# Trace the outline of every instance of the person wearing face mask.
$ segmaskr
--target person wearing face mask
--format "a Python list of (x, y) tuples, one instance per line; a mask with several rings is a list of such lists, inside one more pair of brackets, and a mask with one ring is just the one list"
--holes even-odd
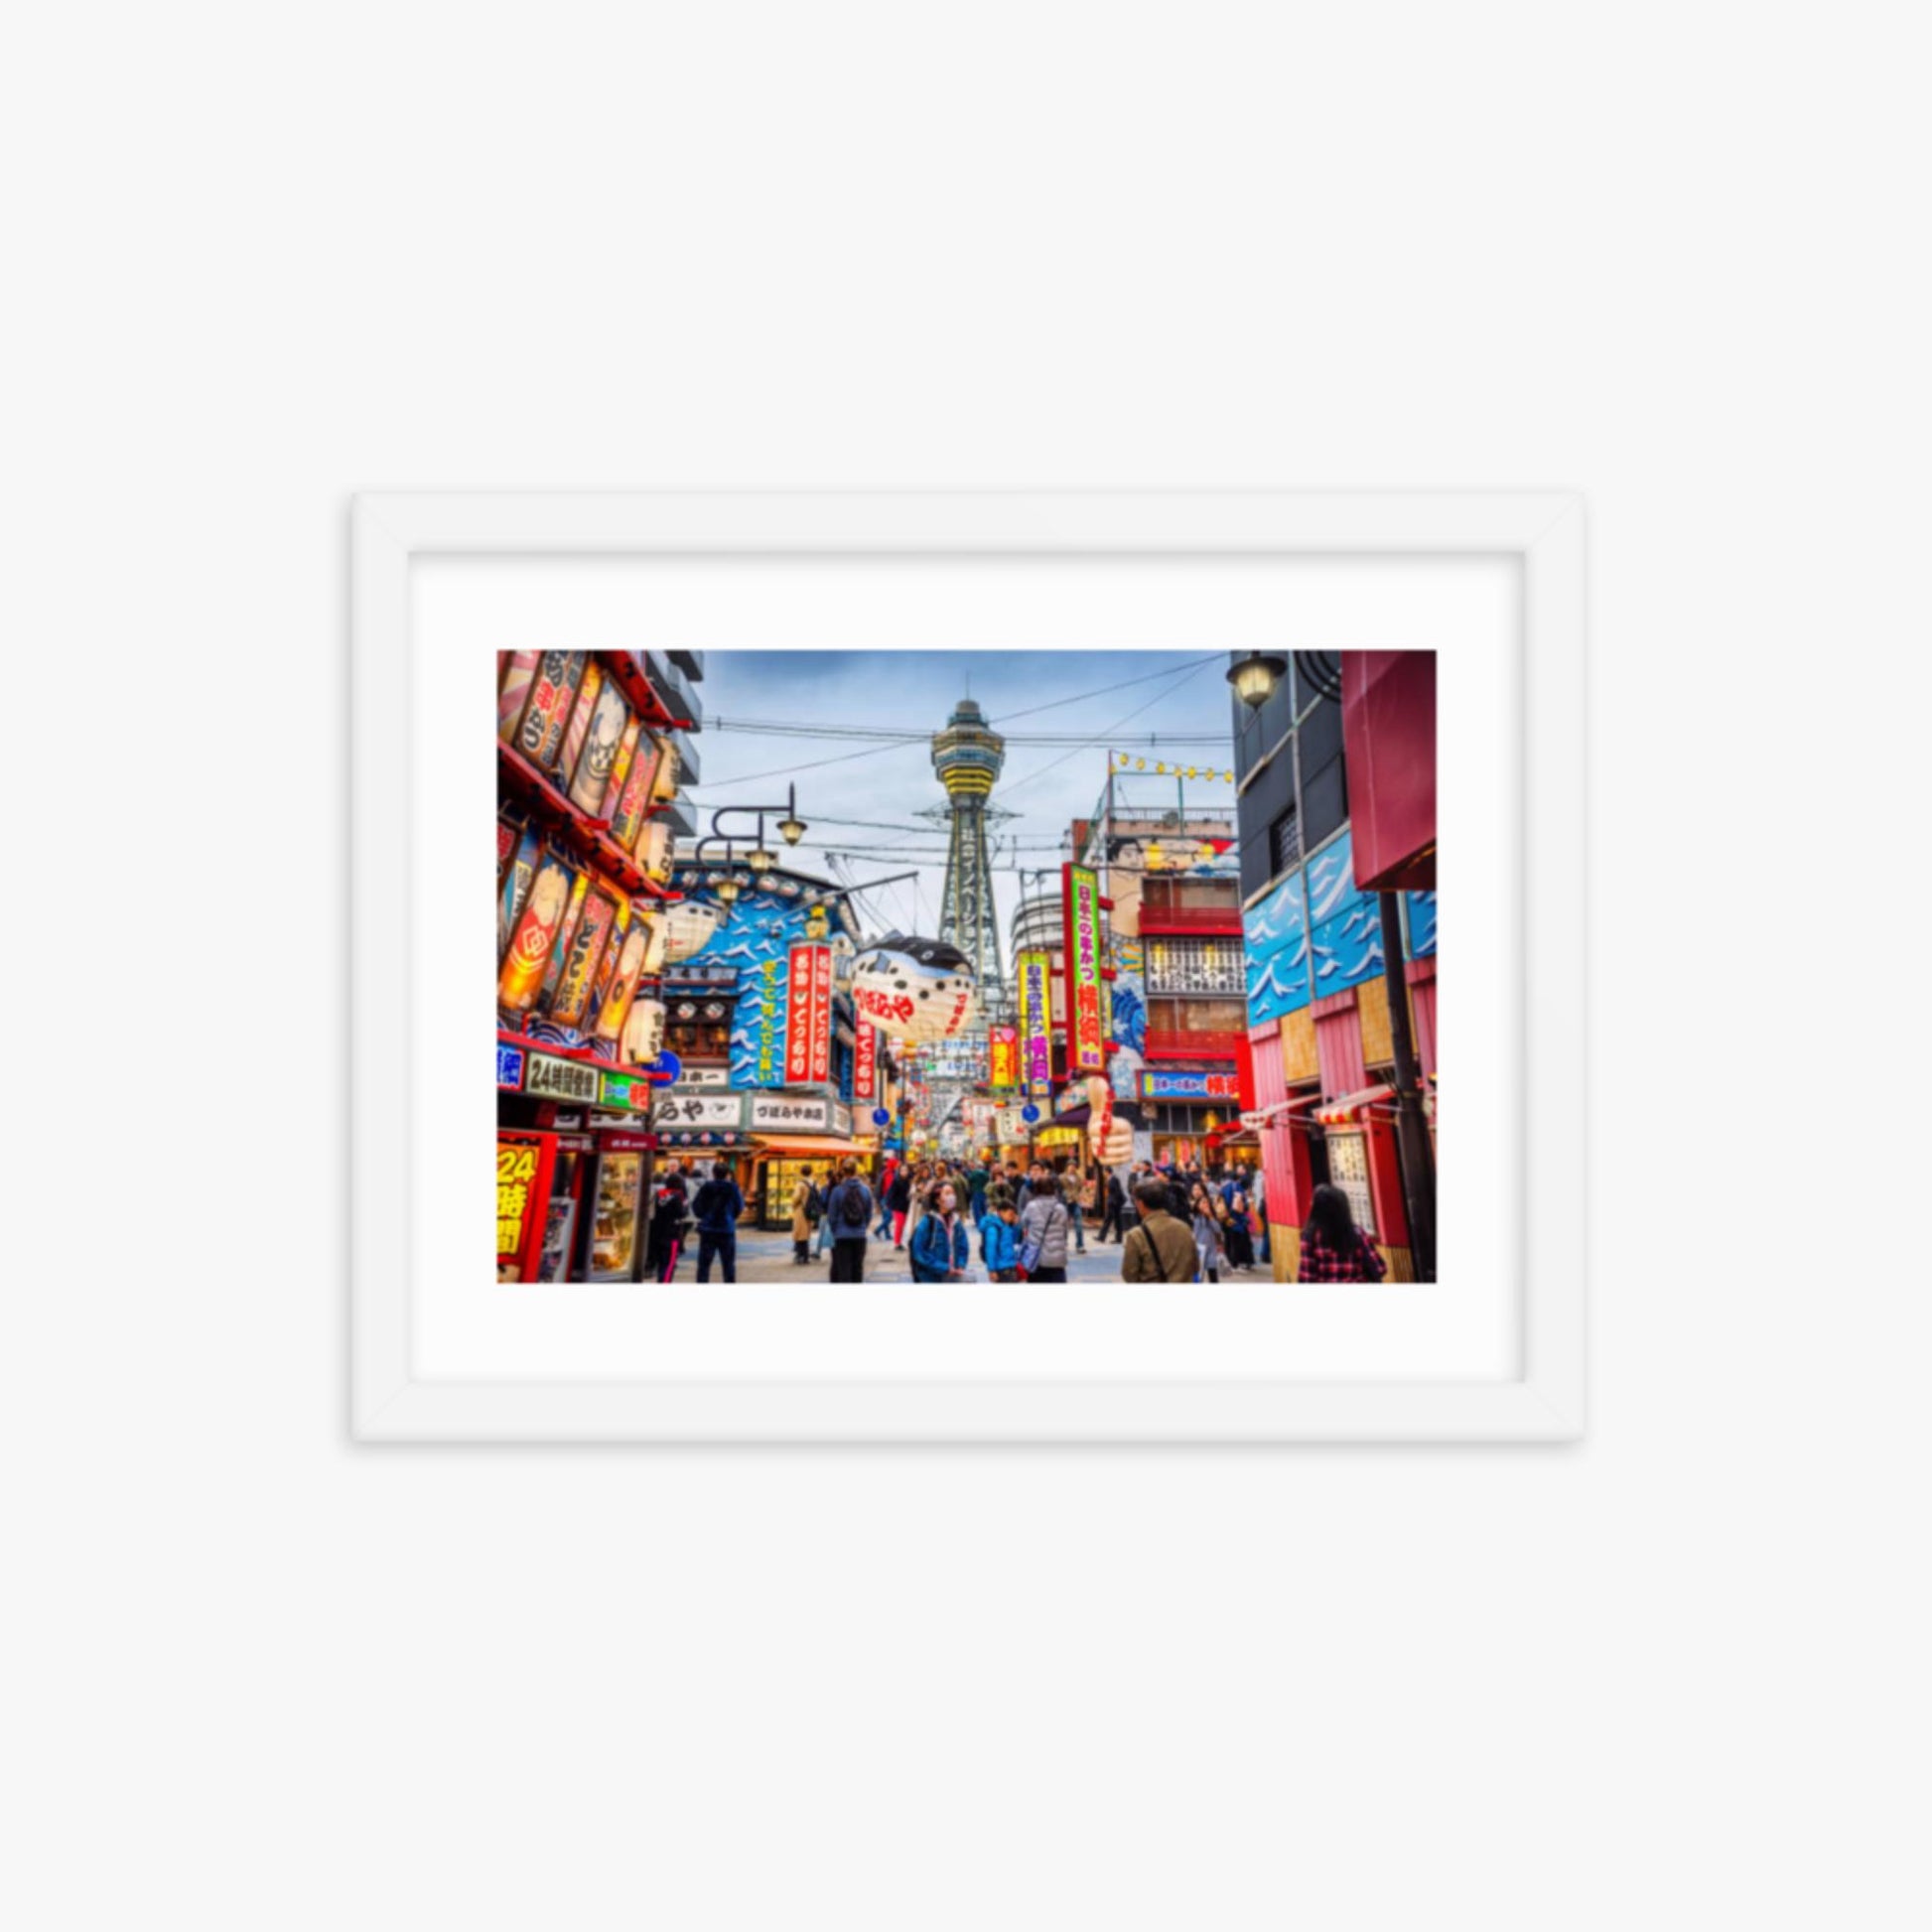
[(950, 1182), (941, 1182), (931, 1189), (924, 1212), (912, 1236), (909, 1251), (914, 1281), (924, 1282), (954, 1282), (968, 1279), (970, 1244), (966, 1219), (959, 1208), (957, 1191)]

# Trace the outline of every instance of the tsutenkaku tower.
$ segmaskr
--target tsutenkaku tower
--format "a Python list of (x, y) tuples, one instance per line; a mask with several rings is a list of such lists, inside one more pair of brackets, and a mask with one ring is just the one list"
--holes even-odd
[(1003, 992), (1005, 984), (987, 840), (988, 800), (1003, 767), (1005, 740), (987, 726), (978, 703), (966, 697), (955, 707), (945, 729), (931, 739), (932, 764), (949, 797), (950, 834), (939, 937), (957, 946), (972, 966), (983, 1005)]

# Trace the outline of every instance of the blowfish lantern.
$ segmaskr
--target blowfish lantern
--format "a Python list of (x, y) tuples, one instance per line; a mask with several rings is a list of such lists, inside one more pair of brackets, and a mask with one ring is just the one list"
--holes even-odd
[(705, 902), (686, 899), (671, 904), (663, 910), (662, 919), (666, 935), (665, 954), (667, 962), (676, 963), (688, 960), (703, 949), (716, 932), (724, 916), (721, 908)]
[(894, 1038), (912, 1042), (954, 1037), (969, 1028), (976, 1006), (974, 978), (964, 953), (950, 943), (892, 933), (857, 958), (851, 989), (857, 1015)]

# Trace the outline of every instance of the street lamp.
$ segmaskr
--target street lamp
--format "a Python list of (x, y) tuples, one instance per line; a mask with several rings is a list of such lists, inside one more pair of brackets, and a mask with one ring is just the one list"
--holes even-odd
[(1280, 656), (1251, 651), (1246, 657), (1236, 661), (1227, 673), (1227, 678), (1240, 698), (1251, 708), (1259, 709), (1273, 693), (1287, 669), (1287, 661)]
[(806, 824), (795, 815), (795, 808), (787, 812), (787, 816), (778, 822), (777, 828), (787, 845), (796, 846), (807, 828)]
[(756, 848), (748, 854), (748, 864), (753, 872), (759, 875), (769, 872), (776, 863), (775, 855), (767, 848), (760, 846)]
[(741, 893), (741, 887), (734, 876), (728, 873), (719, 881), (715, 889), (717, 897), (728, 906), (734, 904)]

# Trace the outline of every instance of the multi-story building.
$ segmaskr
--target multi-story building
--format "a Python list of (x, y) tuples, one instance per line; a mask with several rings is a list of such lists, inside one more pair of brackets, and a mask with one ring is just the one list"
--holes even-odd
[(1100, 874), (1102, 895), (1111, 902), (1108, 926), (1111, 1067), (1118, 1099), (1126, 1107), (1139, 1109), (1136, 1154), (1163, 1164), (1208, 1167), (1256, 1152), (1239, 1127), (1239, 1114), (1252, 1097), (1247, 1057), (1243, 930), (1231, 816), (1187, 802), (1185, 778), (1113, 772), (1093, 816), (1073, 824), (1073, 850)]
[[(1311, 1188), (1326, 1180), (1341, 1187), (1399, 1279), (1433, 1278), (1434, 1136), (1437, 1035), (1435, 657), (1432, 652), (1295, 653), (1262, 704), (1234, 697), (1241, 901), (1245, 920), (1247, 1035), (1260, 1110), (1266, 1210), (1276, 1275), (1292, 1278)], [(1411, 1083), (1399, 1077), (1403, 1059), (1413, 1060)]]
[(870, 1162), (881, 1138), (871, 1116), (889, 1100), (890, 1041), (856, 1020), (848, 980), (861, 935), (844, 893), (830, 882), (775, 860), (761, 869), (683, 858), (673, 874), (673, 887), (686, 900), (717, 909), (718, 929), (692, 957), (666, 969), (667, 1039), (681, 1063), (676, 1081), (656, 1097), (654, 1121), (663, 1151), (702, 1161), (729, 1160), (759, 1226), (772, 1228), (788, 1223), (790, 1194), (802, 1172), (822, 1182), (829, 1166), (849, 1154)]

